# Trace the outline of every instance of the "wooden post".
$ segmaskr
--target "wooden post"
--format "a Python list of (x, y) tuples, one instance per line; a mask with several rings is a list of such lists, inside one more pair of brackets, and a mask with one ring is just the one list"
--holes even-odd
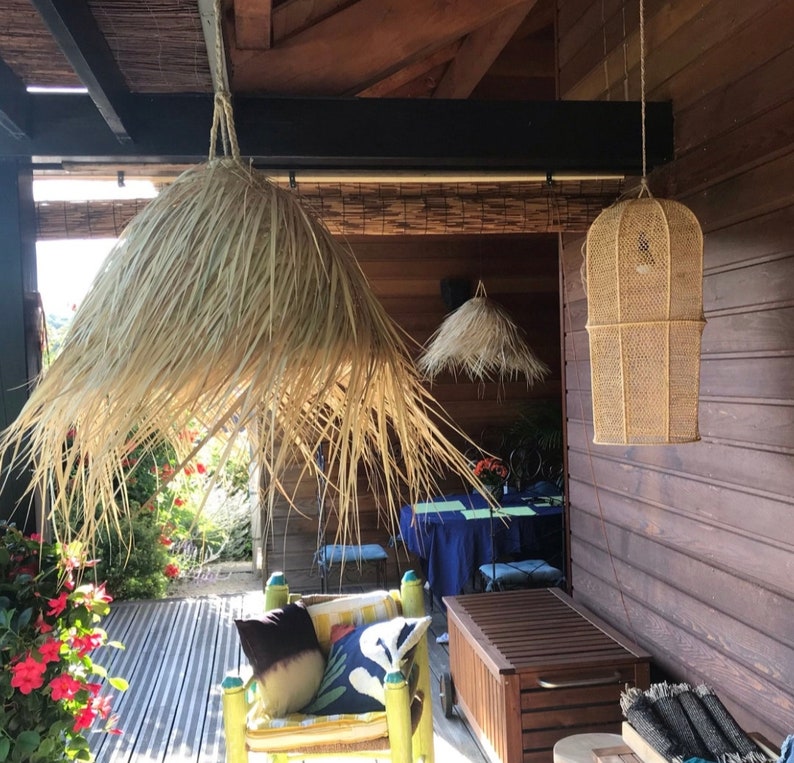
[(247, 758), (245, 736), (246, 728), (247, 706), (245, 695), (246, 690), (243, 680), (237, 676), (227, 675), (222, 682), (222, 700), (224, 732), (226, 748), (226, 763), (247, 763)]
[[(427, 763), (434, 763), (434, 749), (431, 678), (427, 637), (426, 634), (417, 646), (416, 660), (420, 670), (417, 690), (423, 697), (424, 706), (421, 718), (413, 735), (413, 760), (423, 760)], [(401, 598), (404, 617), (416, 618), (425, 616), (424, 591), (422, 581), (412, 569), (404, 574), (401, 584)]]
[[(14, 420), (27, 400), (29, 386), (40, 370), (41, 352), (37, 326), (34, 322), (38, 306), (35, 247), (35, 211), (32, 189), (32, 172), (30, 168), (21, 169), (19, 163), (13, 160), (0, 160), (0, 284), (0, 415), (0, 428), (4, 428)], [(27, 532), (43, 530), (40, 509), (29, 511), (31, 500), (23, 497), (27, 484), (26, 473), (11, 476), (0, 491), (0, 518), (13, 520), (22, 529)]]
[(265, 592), (265, 611), (283, 607), (289, 602), (289, 589), (284, 574), (280, 572), (274, 572), (267, 581)]

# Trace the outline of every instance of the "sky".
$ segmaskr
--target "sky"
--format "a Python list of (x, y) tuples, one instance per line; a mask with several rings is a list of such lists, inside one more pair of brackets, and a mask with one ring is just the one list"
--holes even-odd
[[(39, 241), (36, 246), (38, 287), (46, 313), (61, 316), (69, 315), (82, 300), (116, 239), (71, 239), (60, 241)], [(50, 180), (35, 180), (33, 191), (35, 201), (136, 198), (150, 198), (157, 194), (152, 184), (145, 181), (128, 181), (122, 189), (116, 181), (100, 181)]]

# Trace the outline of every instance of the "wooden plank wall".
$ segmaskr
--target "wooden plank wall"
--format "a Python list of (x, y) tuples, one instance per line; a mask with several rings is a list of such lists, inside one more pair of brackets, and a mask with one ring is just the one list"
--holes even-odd
[[(777, 742), (790, 731), (794, 709), (794, 549), (794, 225), (794, 83), (794, 4), (787, 0), (646, 0), (647, 80), (650, 99), (671, 99), (674, 105), (676, 161), (651, 177), (653, 192), (683, 201), (697, 214), (705, 233), (704, 298), (708, 323), (703, 336), (700, 427), (703, 442), (674, 447), (625, 448), (593, 445), (585, 298), (579, 276), (582, 237), (563, 236), (565, 354), (572, 572), (575, 597), (632, 635), (653, 654), (655, 662), (675, 678), (712, 684), (746, 729), (762, 731)], [(639, 98), (638, 2), (618, 0), (557, 0), (560, 97), (578, 99)]]
[[(532, 399), (561, 398), (558, 251), (556, 235), (514, 236), (491, 235), (459, 237), (444, 236), (354, 237), (347, 239), (372, 287), (388, 312), (416, 343), (426, 342), (448, 311), (441, 297), (440, 280), (446, 277), (471, 279), (473, 291), (480, 276), (490, 297), (503, 306), (526, 332), (528, 343), (553, 371), (547, 381), (528, 389), (525, 382), (508, 383), (500, 393), (496, 384), (478, 385), (444, 376), (433, 385), (433, 392), (457, 424), (477, 442), (492, 441), (494, 435), (510, 425), (523, 403)], [(299, 486), (298, 506), (306, 513), (304, 518), (280, 503), (275, 512), (270, 547), (269, 569), (284, 569), (290, 581), (302, 581), (308, 574), (316, 543), (317, 527), (316, 485), (311, 480)], [(361, 481), (361, 525), (363, 542), (386, 543), (392, 531), (379, 520), (375, 500)], [(396, 571), (392, 560), (389, 564), (390, 583), (396, 582)], [(299, 583), (303, 589), (316, 582), (316, 578)], [(460, 482), (452, 479), (445, 484), (451, 489)], [(328, 535), (331, 543), (334, 527), (332, 523)]]

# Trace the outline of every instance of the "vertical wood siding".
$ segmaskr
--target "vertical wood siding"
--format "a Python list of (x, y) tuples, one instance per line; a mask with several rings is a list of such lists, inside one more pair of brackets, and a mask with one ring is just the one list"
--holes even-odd
[[(705, 234), (704, 302), (708, 323), (703, 334), (700, 424), (702, 442), (688, 445), (631, 448), (593, 445), (585, 294), (580, 279), (582, 237), (563, 236), (565, 384), (566, 391), (572, 573), (574, 596), (636, 638), (672, 677), (711, 684), (747, 730), (760, 730), (777, 742), (793, 729), (794, 707), (794, 273), (794, 55), (794, 4), (786, 0), (699, 0), (646, 0), (647, 78), (650, 100), (673, 100), (677, 159), (651, 176), (653, 192), (685, 202), (698, 216)], [(619, 0), (558, 0), (559, 80), (563, 99), (639, 98), (638, 3)]]
[[(561, 376), (559, 310), (558, 247), (555, 235), (513, 236), (490, 235), (455, 238), (442, 236), (352, 237), (347, 239), (371, 286), (388, 312), (416, 344), (415, 354), (448, 313), (441, 296), (440, 281), (444, 278), (469, 278), (472, 282), (472, 295), (478, 278), (482, 278), (489, 296), (504, 306), (526, 333), (528, 343), (552, 370), (548, 380), (529, 389), (523, 381), (507, 383), (500, 392), (496, 384), (477, 385), (448, 376), (440, 377), (431, 389), (455, 422), (475, 441), (492, 440), (492, 435), (509, 426), (527, 400), (561, 398)], [(276, 508), (269, 552), (269, 569), (284, 569), (293, 585), (319, 585), (317, 579), (308, 579), (317, 536), (316, 485), (308, 480), (298, 487), (297, 506), (305, 515), (289, 510), (283, 501)], [(376, 502), (362, 479), (360, 492), (362, 541), (385, 544), (392, 531), (379, 520)], [(391, 584), (397, 579), (394, 562), (390, 560), (388, 571)], [(452, 490), (461, 483), (453, 477), (444, 484)], [(335, 526), (332, 521), (328, 531), (328, 542), (332, 542)], [(338, 587), (339, 577), (329, 579)]]

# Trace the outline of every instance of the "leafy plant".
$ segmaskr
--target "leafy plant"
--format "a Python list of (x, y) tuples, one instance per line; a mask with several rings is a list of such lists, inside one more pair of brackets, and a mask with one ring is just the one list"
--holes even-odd
[[(105, 669), (93, 661), (91, 654), (98, 646), (122, 646), (115, 642), (107, 642), (107, 634), (98, 625), (108, 612), (111, 599), (103, 585), (76, 585), (76, 574), (91, 563), (86, 561), (79, 546), (63, 547), (46, 543), (36, 536), (26, 537), (13, 526), (0, 522), (0, 761), (29, 761), (33, 763), (57, 763), (74, 760), (91, 761), (92, 757), (85, 734), (89, 729), (117, 733), (115, 716), (111, 714), (111, 696), (104, 694), (100, 680), (108, 677)], [(126, 681), (112, 676), (107, 682), (119, 692), (127, 689)]]

